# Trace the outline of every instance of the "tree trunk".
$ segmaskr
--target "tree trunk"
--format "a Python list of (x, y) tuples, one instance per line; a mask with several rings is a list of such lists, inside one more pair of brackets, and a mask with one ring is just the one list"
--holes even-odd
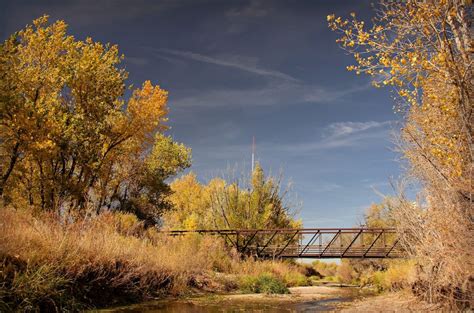
[(20, 144), (18, 141), (14, 146), (12, 150), (9, 163), (6, 171), (2, 176), (0, 182), (0, 197), (2, 197), (6, 183), (11, 174), (18, 159), (19, 155), (19, 150)]

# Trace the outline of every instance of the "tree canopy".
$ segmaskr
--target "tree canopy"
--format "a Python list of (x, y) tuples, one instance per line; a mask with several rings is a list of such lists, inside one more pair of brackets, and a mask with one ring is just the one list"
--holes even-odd
[(404, 119), (399, 146), (408, 165), (408, 177), (414, 178), (420, 183), (421, 189), (419, 195), (421, 203), (415, 205), (400, 192), (397, 208), (392, 213), (400, 232), (401, 241), (419, 265), (418, 277), (421, 294), (431, 301), (447, 299), (462, 302), (462, 297), (472, 294), (472, 269), (474, 234), (472, 230), (474, 181), (473, 132), (474, 119), (473, 82), (472, 0), (410, 1), (382, 1), (375, 5), (376, 17), (369, 23), (359, 20), (353, 12), (348, 20), (331, 14), (327, 18), (330, 28), (340, 34), (338, 41), (344, 49), (354, 56), (355, 64), (348, 66), (348, 70), (371, 75), (375, 87), (392, 86), (398, 101), (397, 111), (403, 114)]
[(88, 38), (82, 41), (67, 34), (67, 24), (61, 20), (50, 24), (47, 16), (43, 16), (8, 38), (0, 47), (0, 160), (1, 164), (0, 191), (3, 201), (17, 206), (28, 205), (44, 210), (58, 211), (99, 212), (105, 208), (137, 212), (145, 218), (155, 216), (166, 204), (163, 197), (170, 191), (164, 180), (190, 165), (190, 150), (163, 134), (166, 128), (168, 92), (146, 81), (126, 99), (126, 81), (128, 74), (120, 65), (123, 58), (116, 45), (104, 44)]
[(288, 204), (286, 198), (287, 190), (281, 190), (281, 180), (273, 177), (266, 177), (261, 166), (257, 164), (247, 184), (244, 179), (238, 179), (228, 182), (220, 178), (214, 178), (206, 185), (199, 183), (194, 173), (190, 173), (174, 181), (171, 185), (172, 192), (170, 199), (174, 209), (164, 215), (165, 226), (174, 229), (247, 229), (280, 228), (294, 228), (300, 226), (299, 222), (295, 220), (293, 208)]

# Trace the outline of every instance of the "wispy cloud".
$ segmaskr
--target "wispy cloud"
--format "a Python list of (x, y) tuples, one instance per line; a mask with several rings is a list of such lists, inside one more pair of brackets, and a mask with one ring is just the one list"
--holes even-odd
[(203, 90), (192, 90), (187, 92), (187, 95), (175, 98), (171, 104), (176, 108), (201, 107), (222, 107), (226, 106), (231, 107), (280, 106), (304, 103), (328, 104), (368, 88), (366, 85), (358, 86), (346, 89), (330, 89), (316, 85), (286, 81), (270, 81), (258, 88), (246, 88)]
[[(328, 135), (323, 135), (321, 139), (302, 146), (300, 149), (301, 152), (309, 152), (322, 151), (334, 149), (354, 147), (361, 148), (366, 147), (378, 140), (388, 140), (389, 138), (391, 121), (386, 121), (382, 122), (367, 122), (363, 123), (351, 122), (331, 123), (327, 128), (323, 130), (323, 134), (330, 134)], [(357, 127), (350, 128), (348, 125), (352, 125), (354, 124), (362, 124)]]
[(330, 124), (327, 128), (328, 133), (328, 137), (336, 138), (339, 137), (347, 136), (365, 131), (376, 128), (381, 128), (390, 125), (393, 121), (386, 121), (380, 122), (374, 121), (360, 122), (356, 122), (348, 121), (346, 122), (338, 122)]
[(176, 57), (220, 66), (229, 67), (259, 75), (290, 81), (298, 82), (299, 80), (289, 75), (279, 71), (260, 67), (257, 63), (258, 59), (252, 58), (252, 62), (248, 62), (249, 58), (243, 58), (238, 56), (222, 57), (217, 57), (205, 55), (190, 51), (186, 51), (162, 48), (160, 49), (153, 49), (157, 57), (161, 57), (172, 56)]
[[(378, 122), (374, 121), (360, 122), (339, 122), (330, 124), (316, 132), (314, 139), (297, 142), (286, 143), (270, 142), (259, 142), (258, 149), (260, 155), (284, 155), (288, 157), (294, 156), (313, 155), (319, 152), (327, 153), (331, 150), (349, 148), (367, 148), (383, 139), (388, 142), (390, 135), (390, 131), (393, 121), (384, 121)], [(212, 139), (202, 141), (200, 148), (196, 153), (206, 153), (209, 157), (209, 162), (212, 163), (212, 160), (239, 160), (247, 156), (249, 149), (249, 144), (236, 144), (216, 145)], [(327, 183), (313, 186), (314, 190), (318, 190), (318, 192), (325, 192), (334, 191), (343, 187), (339, 184), (335, 183)], [(235, 137), (230, 137), (230, 140), (235, 140)]]
[(176, 96), (171, 104), (174, 108), (201, 107), (213, 108), (211, 107), (238, 106), (244, 107), (248, 106), (293, 105), (299, 103), (330, 103), (353, 94), (367, 90), (371, 88), (371, 83), (367, 82), (347, 87), (330, 88), (320, 85), (307, 83), (278, 70), (261, 66), (258, 57), (231, 54), (214, 56), (202, 54), (191, 51), (162, 48), (154, 48), (146, 47), (154, 57), (173, 63), (178, 63), (182, 64), (188, 60), (223, 67), (254, 74), (258, 77), (264, 78), (258, 84), (251, 87), (220, 88), (187, 90)]
[(338, 122), (330, 124), (321, 131), (322, 136), (316, 137), (314, 141), (309, 141), (276, 146), (281, 151), (289, 153), (291, 152), (299, 154), (314, 153), (318, 151), (325, 151), (333, 149), (352, 147), (362, 147), (366, 146), (375, 140), (385, 139), (389, 139), (390, 126), (394, 121), (388, 121), (378, 122), (374, 121), (362, 122), (348, 122)]
[(304, 94), (304, 98), (305, 102), (333, 101), (345, 96), (358, 92), (364, 91), (370, 89), (373, 85), (370, 83), (363, 84), (354, 86), (347, 88), (343, 88), (335, 90), (329, 90), (325, 88), (314, 86), (308, 93)]

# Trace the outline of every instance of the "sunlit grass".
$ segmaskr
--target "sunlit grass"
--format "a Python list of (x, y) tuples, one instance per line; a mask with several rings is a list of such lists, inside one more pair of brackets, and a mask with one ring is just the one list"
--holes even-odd
[[(278, 261), (256, 261), (252, 259), (241, 259), (239, 255), (225, 246), (220, 238), (195, 235), (180, 237), (170, 237), (159, 233), (153, 228), (145, 229), (133, 214), (106, 213), (92, 219), (80, 219), (73, 223), (59, 223), (57, 217), (46, 214), (35, 215), (28, 210), (20, 211), (4, 207), (0, 212), (0, 250), (2, 273), (0, 291), (5, 307), (23, 310), (41, 307), (47, 310), (68, 307), (82, 308), (86, 305), (109, 305), (115, 301), (136, 301), (152, 297), (161, 297), (168, 294), (183, 294), (196, 287), (219, 291), (237, 288), (241, 277), (259, 277), (264, 274), (269, 275), (284, 286), (296, 286), (307, 283), (300, 266)], [(275, 285), (273, 280), (268, 282), (271, 286)]]

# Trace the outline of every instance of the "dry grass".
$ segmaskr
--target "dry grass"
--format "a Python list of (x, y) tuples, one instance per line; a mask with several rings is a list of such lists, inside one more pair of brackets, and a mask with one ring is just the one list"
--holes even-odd
[(398, 224), (399, 232), (401, 236), (401, 243), (412, 259), (416, 261), (416, 281), (413, 287), (416, 294), (422, 299), (431, 303), (450, 303), (453, 309), (465, 309), (474, 307), (474, 248), (474, 234), (472, 226), (472, 209), (467, 206), (464, 199), (460, 200), (456, 195), (438, 185), (433, 184), (428, 192), (426, 206), (412, 204), (406, 200), (402, 193), (399, 197), (401, 199), (400, 204), (393, 212)]
[(374, 297), (369, 297), (369, 298), (356, 301), (348, 307), (341, 310), (341, 312), (347, 313), (356, 312), (378, 313), (379, 312), (391, 312), (395, 313), (404, 312), (451, 312), (448, 308), (441, 305), (431, 304), (422, 301), (409, 292), (399, 292), (395, 293), (391, 293)]
[(241, 260), (236, 253), (228, 250), (219, 238), (196, 235), (176, 238), (164, 236), (153, 229), (145, 229), (134, 215), (109, 213), (87, 220), (80, 220), (73, 223), (59, 223), (57, 218), (46, 214), (36, 215), (27, 210), (20, 211), (9, 208), (1, 208), (0, 216), (0, 310), (38, 310), (57, 311), (67, 308), (79, 309), (84, 307), (110, 305), (117, 301), (123, 302), (136, 301), (151, 297), (158, 297), (170, 294), (177, 295), (188, 292), (192, 287), (207, 290), (227, 290), (238, 287), (241, 278), (269, 274), (289, 286), (301, 285), (306, 281), (300, 266), (274, 261), (257, 262), (251, 259)]
[(50, 308), (74, 305), (76, 299), (89, 304), (108, 304), (111, 299), (136, 300), (146, 297), (157, 296), (164, 293), (181, 293), (194, 277), (212, 270), (226, 270), (234, 260), (225, 252), (221, 241), (211, 238), (163, 238), (153, 231), (144, 231), (133, 216), (106, 214), (92, 220), (73, 223), (67, 225), (58, 223), (56, 219), (48, 215), (34, 216), (28, 211), (18, 211), (4, 207), (0, 212), (0, 253), (2, 265), (0, 293), (4, 306), (14, 304), (18, 308), (25, 309), (44, 306)]

